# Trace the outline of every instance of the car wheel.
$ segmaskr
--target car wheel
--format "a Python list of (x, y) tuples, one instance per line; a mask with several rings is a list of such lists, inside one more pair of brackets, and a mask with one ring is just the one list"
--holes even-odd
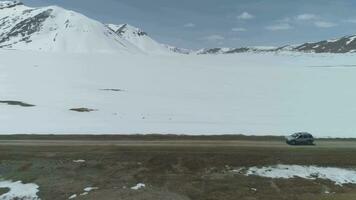
[(289, 143), (292, 145), (296, 145), (296, 140), (295, 142), (294, 140)]

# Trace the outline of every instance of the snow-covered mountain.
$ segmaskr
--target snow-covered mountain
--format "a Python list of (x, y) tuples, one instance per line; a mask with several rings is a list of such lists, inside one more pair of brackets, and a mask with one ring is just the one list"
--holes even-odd
[(351, 53), (356, 52), (356, 35), (351, 35), (353, 36), (346, 36), (338, 39), (319, 41), (321, 42), (307, 43), (306, 43), (302, 45), (298, 46), (293, 50), (305, 52), (324, 53)]
[(138, 48), (144, 52), (146, 52), (158, 54), (166, 54), (177, 53), (188, 54), (189, 52), (190, 51), (167, 45), (165, 45), (158, 42), (151, 38), (147, 33), (140, 29), (136, 27), (132, 26), (128, 24), (114, 25), (116, 24), (107, 24), (107, 26), (121, 37), (133, 44)]
[(188, 51), (167, 45), (160, 44), (151, 38), (144, 32), (139, 29), (127, 24), (120, 25), (104, 24), (89, 18), (79, 13), (61, 8), (57, 6), (52, 6), (37, 8), (28, 7), (19, 1), (0, 1), (0, 48), (57, 52), (121, 52), (152, 54), (160, 54), (187, 53)]
[(18, 1), (0, 1), (0, 47), (5, 48), (27, 50), (34, 50), (58, 52), (136, 52), (141, 52), (133, 45), (113, 32), (100, 22), (91, 19), (81, 14), (55, 6), (36, 8), (31, 8), (24, 5)]

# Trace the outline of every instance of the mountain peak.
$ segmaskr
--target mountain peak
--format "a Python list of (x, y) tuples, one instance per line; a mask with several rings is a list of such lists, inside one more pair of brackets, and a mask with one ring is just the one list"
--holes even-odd
[(119, 25), (111, 24), (106, 25), (115, 32), (120, 35), (125, 35), (130, 34), (134, 36), (147, 36), (148, 34), (140, 29), (131, 25), (127, 24), (121, 24)]
[(186, 50), (175, 47), (168, 45), (164, 45), (159, 43), (150, 37), (147, 33), (140, 29), (131, 25), (127, 24), (122, 24), (118, 25), (112, 24), (107, 24), (107, 27), (113, 31), (121, 37), (135, 45), (137, 47), (144, 52), (149, 52), (155, 54), (169, 54), (174, 53), (187, 54)]

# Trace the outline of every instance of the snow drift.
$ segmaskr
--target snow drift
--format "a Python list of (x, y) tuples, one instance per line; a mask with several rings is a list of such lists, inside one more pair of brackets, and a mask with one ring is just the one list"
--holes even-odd
[[(341, 186), (345, 184), (356, 184), (356, 170), (352, 169), (347, 169), (332, 167), (305, 166), (299, 165), (281, 165), (263, 167), (254, 167), (248, 168), (244, 175), (249, 176), (259, 176), (268, 178), (281, 179), (289, 179), (297, 177), (311, 180), (322, 179), (329, 180), (333, 182), (337, 185)], [(239, 170), (235, 170), (236, 172), (240, 172), (244, 170), (243, 168)]]

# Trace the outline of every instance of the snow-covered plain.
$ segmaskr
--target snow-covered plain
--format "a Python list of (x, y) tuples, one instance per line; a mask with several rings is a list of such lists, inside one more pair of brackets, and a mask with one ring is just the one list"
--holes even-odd
[(313, 180), (318, 179), (324, 179), (329, 180), (333, 182), (337, 185), (341, 186), (345, 184), (356, 184), (356, 170), (338, 168), (330, 167), (305, 166), (297, 165), (275, 165), (277, 166), (260, 167), (262, 168), (256, 167), (252, 167), (247, 170), (246, 175), (251, 177), (251, 175), (264, 177), (271, 178), (284, 179), (288, 179), (298, 177), (300, 178)]
[[(0, 50), (0, 100), (20, 101), (36, 105), (35, 107), (23, 107), (14, 105), (0, 104), (0, 133), (6, 134), (15, 133), (100, 134), (167, 133), (184, 134), (248, 134), (261, 135), (270, 134), (281, 135), (299, 131), (309, 131), (317, 136), (356, 137), (356, 94), (354, 90), (356, 71), (356, 54), (307, 54), (281, 53), (218, 55), (187, 55), (157, 56), (126, 54), (105, 54), (95, 53), (74, 54), (11, 50)], [(68, 110), (82, 107), (97, 110), (93, 112), (81, 113)]]

